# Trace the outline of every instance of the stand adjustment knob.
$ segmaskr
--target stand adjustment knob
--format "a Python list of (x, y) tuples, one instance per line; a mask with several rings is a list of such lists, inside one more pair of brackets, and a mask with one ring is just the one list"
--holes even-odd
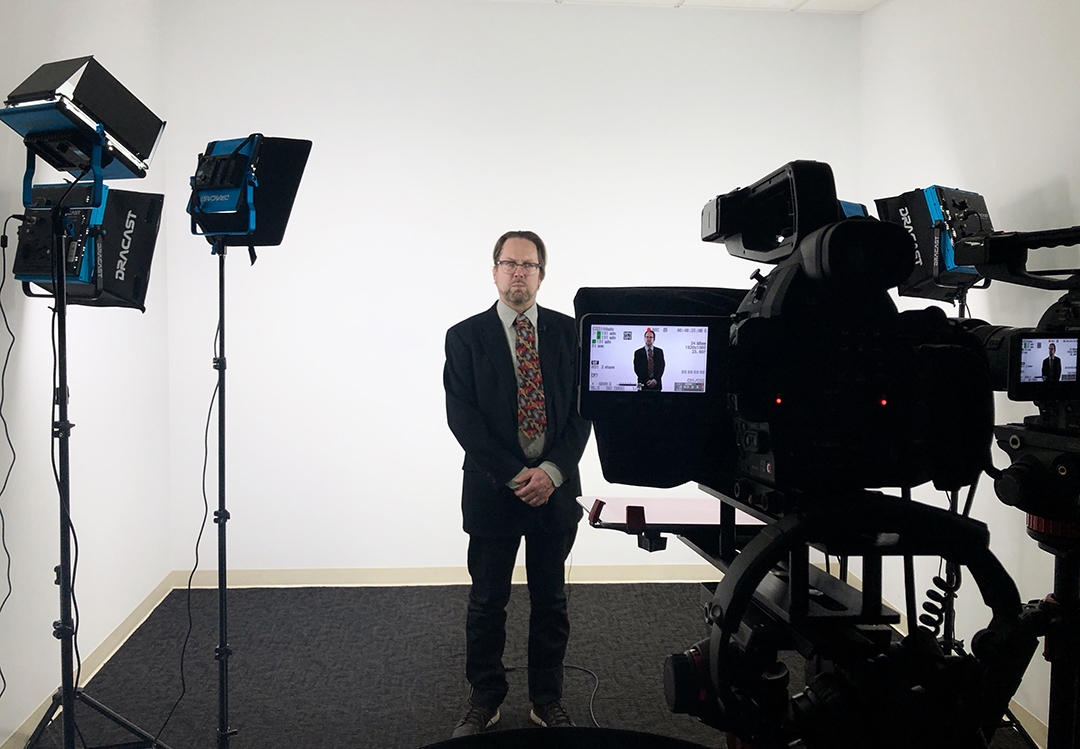
[(1015, 462), (1008, 468), (1003, 471), (1001, 476), (994, 483), (994, 489), (999, 499), (1005, 504), (1023, 509), (1033, 498), (1043, 495), (1048, 491), (1046, 470), (1040, 461), (1031, 456), (1025, 456)]

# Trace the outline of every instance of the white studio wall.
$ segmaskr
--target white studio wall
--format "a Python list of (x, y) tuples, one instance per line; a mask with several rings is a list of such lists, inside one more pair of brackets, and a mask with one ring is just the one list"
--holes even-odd
[[(462, 566), (466, 537), (460, 531), (460, 449), (446, 427), (441, 376), (445, 328), (495, 302), (489, 256), (496, 237), (509, 228), (533, 228), (549, 243), (550, 269), (539, 302), (567, 312), (580, 285), (710, 284), (746, 286), (753, 268), (698, 240), (699, 211), (706, 200), (800, 155), (836, 161), (842, 174), (855, 178), (857, 19), (852, 16), (807, 16), (533, 3), (229, 3), (170, 5), (164, 54), (172, 61), (166, 83), (173, 117), (162, 149), (173, 195), (183, 195), (197, 155), (209, 140), (259, 133), (312, 139), (314, 146), (283, 245), (263, 250), (253, 268), (240, 251), (228, 263), (230, 560), (237, 569), (419, 567)], [(216, 269), (205, 242), (191, 237), (174, 200), (174, 219), (166, 229), (170, 283), (174, 546), (177, 567), (185, 563), (202, 509), (198, 494), (204, 421), (214, 377), (210, 364), (215, 317)], [(698, 560), (684, 548), (649, 557), (629, 538), (607, 532), (582, 532), (573, 564), (666, 564)], [(213, 57), (213, 74), (192, 59), (189, 45), (203, 33), (209, 14), (220, 28), (247, 28), (252, 44), (221, 45)], [(591, 448), (584, 482), (588, 493), (633, 496), (642, 490), (605, 485)], [(771, 111), (810, 112), (819, 105), (821, 117), (773, 117)], [(760, 54), (778, 34), (782, 50)]]
[[(1076, 224), (1076, 104), (1066, 100), (1080, 66), (1066, 39), (1077, 27), (1076, 10), (1051, 0), (1025, 4), (1026, 32), (1007, 0), (889, 0), (865, 16), (556, 3), (417, 0), (280, 0), (98, 1), (91, 15), (75, 0), (0, 1), (5, 53), (0, 92), (6, 94), (42, 63), (90, 53), (168, 123), (149, 178), (129, 188), (166, 193), (165, 211), (145, 316), (129, 310), (74, 310), (71, 316), (73, 502), (83, 555), (79, 586), (85, 652), (99, 644), (170, 571), (189, 569), (202, 514), (203, 434), (216, 376), (212, 363), (217, 312), (217, 262), (204, 239), (192, 236), (184, 209), (197, 156), (210, 141), (250, 135), (311, 139), (314, 145), (283, 244), (261, 250), (254, 266), (235, 248), (227, 261), (229, 566), (245, 570), (461, 567), (466, 554), (459, 507), (461, 452), (445, 425), (441, 374), (445, 328), (494, 302), (489, 255), (496, 236), (511, 228), (534, 228), (548, 243), (551, 259), (539, 302), (569, 313), (579, 286), (698, 285), (748, 288), (755, 267), (698, 240), (698, 214), (706, 199), (756, 180), (793, 158), (830, 162), (842, 197), (866, 202), (936, 181), (983, 192), (1000, 228), (1031, 229)], [(5, 409), (20, 458), (3, 503), (16, 592), (0, 617), (0, 664), (11, 686), (0, 703), (0, 738), (11, 735), (56, 686), (59, 655), (48, 625), (56, 616), (56, 502), (48, 458), (51, 354), (47, 305), (7, 286), (2, 297), (17, 335)], [(1006, 565), (1020, 564), (1022, 593), (1042, 596), (1051, 562), (1023, 534), (1022, 517), (983, 492), (975, 506)], [(686, 549), (648, 555), (621, 534), (581, 529), (574, 565), (676, 564), (697, 561)], [(1030, 325), (1049, 301), (994, 286), (975, 313), (1004, 324)], [(12, 133), (0, 137), (0, 208), (18, 211), (24, 148)], [(583, 485), (589, 494), (643, 495), (645, 490), (606, 484), (591, 446), (583, 464)], [(1021, 701), (1035, 712), (1045, 700), (1045, 674), (1030, 677)], [(1031, 116), (985, 108), (1014, 98)], [(214, 568), (212, 531), (202, 545), (203, 569)], [(217, 503), (212, 425), (209, 499)], [(933, 85), (944, 69), (958, 71), (955, 85)], [(979, 621), (978, 606), (962, 612), (965, 624)], [(919, 82), (897, 92), (891, 81)]]

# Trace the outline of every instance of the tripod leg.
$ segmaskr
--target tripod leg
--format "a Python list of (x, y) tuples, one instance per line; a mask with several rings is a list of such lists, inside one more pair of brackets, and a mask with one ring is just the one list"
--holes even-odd
[[(171, 749), (168, 745), (155, 739), (155, 737), (132, 723), (101, 703), (85, 694), (82, 690), (78, 688), (74, 695), (74, 700), (85, 704), (115, 724), (141, 739), (140, 741), (116, 746), (131, 747), (158, 747), (162, 749)], [(39, 741), (51, 724), (62, 704), (63, 693), (60, 689), (53, 696), (50, 706), (44, 714), (26, 744), (24, 749), (32, 749)]]
[(57, 691), (52, 698), (51, 704), (42, 717), (24, 748), (29, 749), (35, 746), (51, 723), (55, 715), (61, 704), (62, 698), (62, 691)]
[(144, 740), (138, 744), (165, 749), (171, 749), (167, 745), (155, 739), (155, 737), (132, 723), (109, 708), (89, 696), (84, 691), (78, 690), (75, 698), (130, 733)]
[(1031, 736), (1020, 721), (1016, 717), (1011, 710), (1007, 709), (1005, 713), (1007, 720), (1002, 726), (1014, 729), (1028, 748), (1032, 749), (1039, 749), (1039, 745)]

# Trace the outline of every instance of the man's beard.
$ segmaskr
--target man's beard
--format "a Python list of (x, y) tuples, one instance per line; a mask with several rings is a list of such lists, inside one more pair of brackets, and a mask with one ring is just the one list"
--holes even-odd
[(515, 288), (511, 287), (505, 294), (506, 300), (516, 305), (520, 305), (529, 302), (531, 302), (534, 296), (528, 288)]

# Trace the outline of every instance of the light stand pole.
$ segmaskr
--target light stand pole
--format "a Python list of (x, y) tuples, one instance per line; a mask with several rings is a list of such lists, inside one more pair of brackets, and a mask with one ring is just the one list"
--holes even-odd
[(1044, 655), (1051, 667), (1047, 728), (1047, 749), (1080, 749), (1080, 715), (1077, 710), (1080, 697), (1080, 637), (1077, 632), (1080, 615), (1080, 546), (1075, 535), (1080, 529), (1075, 523), (1056, 523), (1028, 514), (1028, 534), (1038, 542), (1041, 549), (1055, 556), (1053, 593), (1042, 602), (1050, 616), (1046, 629)]
[(218, 351), (213, 364), (218, 373), (218, 508), (214, 515), (214, 520), (218, 527), (218, 582), (219, 644), (215, 651), (215, 657), (219, 665), (219, 704), (218, 749), (227, 749), (230, 737), (237, 732), (229, 727), (228, 710), (228, 661), (232, 651), (228, 644), (226, 526), (230, 516), (226, 506), (226, 400), (225, 279), (226, 247), (225, 238), (221, 237), (214, 242), (214, 253), (218, 255), (219, 265), (219, 302)]
[(1070, 626), (1058, 634), (1063, 641), (1060, 654), (1051, 665), (1051, 676), (1047, 749), (1072, 748), (1080, 746), (1080, 725), (1077, 712), (1077, 701), (1080, 694), (1078, 659), (1077, 637), (1075, 629), (1077, 612), (1080, 607), (1080, 562), (1074, 554), (1055, 554), (1054, 597), (1065, 613)]
[(58, 380), (53, 397), (57, 410), (57, 419), (52, 426), (53, 439), (58, 440), (58, 466), (60, 513), (60, 566), (56, 569), (60, 591), (60, 620), (54, 623), (54, 635), (61, 640), (62, 684), (61, 688), (64, 749), (75, 749), (74, 704), (75, 700), (74, 667), (74, 624), (72, 616), (72, 584), (70, 504), (69, 447), (71, 424), (68, 419), (66, 320), (67, 305), (65, 250), (62, 223), (65, 211), (58, 205), (52, 212), (53, 254), (53, 269), (57, 336)]

